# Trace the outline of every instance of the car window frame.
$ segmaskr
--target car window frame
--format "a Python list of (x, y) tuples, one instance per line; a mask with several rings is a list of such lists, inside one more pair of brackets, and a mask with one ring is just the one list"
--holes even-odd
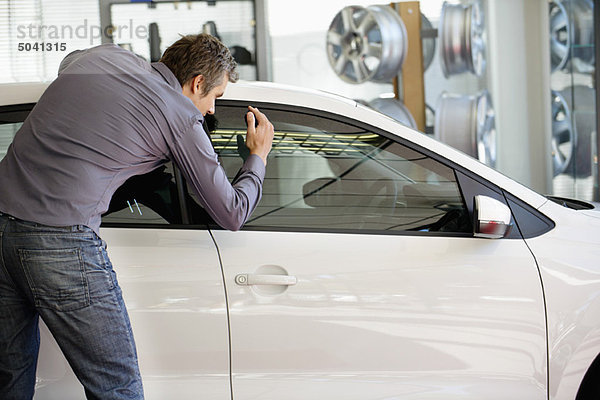
[(26, 112), (28, 116), (31, 111), (35, 107), (37, 103), (24, 103), (20, 104), (5, 105), (0, 106), (0, 124), (17, 123), (22, 123), (26, 119), (19, 120), (15, 120), (22, 118), (17, 118), (14, 120), (10, 119), (4, 120), (5, 116), (15, 115), (21, 115), (20, 113)]

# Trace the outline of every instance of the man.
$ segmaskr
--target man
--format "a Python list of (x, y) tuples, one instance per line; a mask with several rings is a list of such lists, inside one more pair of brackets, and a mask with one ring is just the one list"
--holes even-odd
[(215, 112), (215, 99), (222, 95), (228, 83), (237, 81), (236, 64), (227, 48), (214, 37), (202, 34), (183, 37), (166, 50), (160, 62), (150, 65), (135, 55), (114, 45), (104, 45), (70, 54), (61, 65), (57, 79), (48, 87), (16, 136), (0, 166), (0, 398), (5, 399), (25, 399), (33, 396), (39, 341), (38, 320), (40, 315), (57, 341), (90, 399), (142, 399), (143, 393), (133, 336), (119, 287), (106, 252), (106, 245), (98, 236), (101, 214), (107, 210), (112, 195), (129, 177), (150, 172), (171, 159), (177, 164), (208, 213), (225, 229), (237, 230), (243, 225), (260, 199), (267, 157), (273, 138), (273, 127), (266, 116), (255, 108), (249, 106), (246, 144), (250, 152), (235, 180), (230, 184), (202, 127), (204, 116)]

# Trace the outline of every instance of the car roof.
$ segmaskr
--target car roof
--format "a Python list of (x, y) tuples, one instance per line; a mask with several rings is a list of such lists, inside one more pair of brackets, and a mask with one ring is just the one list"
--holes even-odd
[(48, 86), (49, 86), (50, 82), (37, 82), (33, 83), (8, 83), (0, 85), (0, 106), (23, 104), (36, 103), (39, 98)]
[[(318, 110), (344, 116), (382, 129), (416, 144), (440, 155), (490, 181), (509, 192), (525, 201), (535, 208), (541, 207), (548, 199), (471, 157), (453, 148), (409, 127), (403, 125), (393, 119), (382, 114), (353, 100), (338, 95), (317, 90), (269, 82), (251, 81), (240, 81), (234, 84), (229, 84), (222, 98), (226, 100), (237, 100), (249, 105), (264, 104), (280, 104)], [(0, 106), (35, 103), (51, 82), (41, 83), (12, 83), (0, 85)]]

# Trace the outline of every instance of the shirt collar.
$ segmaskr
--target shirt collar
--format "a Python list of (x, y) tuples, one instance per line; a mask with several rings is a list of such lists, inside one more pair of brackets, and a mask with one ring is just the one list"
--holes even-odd
[(182, 87), (178, 80), (172, 72), (164, 63), (160, 62), (155, 62), (151, 64), (153, 69), (159, 73), (172, 88), (181, 92), (182, 91)]
[[(182, 87), (178, 80), (172, 72), (164, 63), (159, 62), (151, 63), (152, 68), (161, 75), (166, 82), (174, 89), (179, 92), (183, 97), (182, 91)], [(196, 117), (202, 124), (204, 120), (204, 116), (200, 113), (197, 113)], [(195, 108), (191, 100), (187, 99), (190, 103)]]

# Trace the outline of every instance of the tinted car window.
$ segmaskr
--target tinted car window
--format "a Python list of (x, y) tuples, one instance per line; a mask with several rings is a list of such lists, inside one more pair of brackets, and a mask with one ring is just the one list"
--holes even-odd
[(102, 225), (107, 226), (118, 224), (157, 224), (161, 225), (168, 224), (182, 224), (182, 218), (176, 181), (176, 172), (171, 162), (147, 174), (132, 177), (123, 184), (113, 195), (108, 211), (102, 216)]
[[(244, 228), (257, 228), (329, 231), (376, 231), (471, 232), (470, 222), (452, 169), (435, 160), (377, 133), (335, 120), (302, 112), (262, 108), (275, 126), (275, 137), (269, 158), (262, 199)], [(245, 135), (244, 108), (220, 105), (210, 134), (213, 144), (230, 179), (234, 177), (243, 162), (244, 150), (239, 144), (240, 135)]]
[[(102, 220), (103, 224), (182, 224), (182, 218), (173, 165), (169, 163), (145, 175), (134, 177), (127, 181), (113, 196), (108, 212), (104, 215)], [(4, 157), (17, 132), (33, 106), (33, 104), (28, 105), (6, 106), (0, 112), (0, 160)]]

